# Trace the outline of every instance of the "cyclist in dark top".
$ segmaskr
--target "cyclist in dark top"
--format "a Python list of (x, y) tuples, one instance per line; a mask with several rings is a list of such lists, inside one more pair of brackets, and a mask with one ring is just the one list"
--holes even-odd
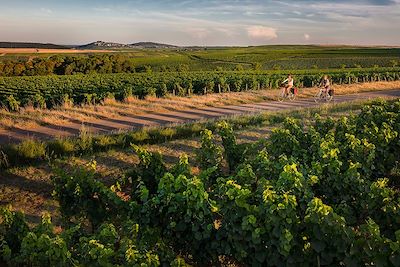
[(330, 96), (331, 92), (331, 88), (330, 85), (331, 85), (330, 81), (327, 75), (324, 75), (324, 76), (320, 83), (320, 86), (324, 88), (325, 89), (324, 93), (328, 95), (329, 94)]

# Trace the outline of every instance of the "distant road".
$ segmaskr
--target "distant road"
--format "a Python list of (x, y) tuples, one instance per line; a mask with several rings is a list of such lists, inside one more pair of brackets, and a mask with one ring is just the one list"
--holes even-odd
[[(127, 116), (121, 115), (114, 117), (106, 117), (90, 120), (85, 123), (85, 128), (94, 134), (109, 134), (115, 132), (142, 128), (148, 126), (164, 126), (174, 124), (180, 124), (208, 119), (216, 119), (236, 115), (242, 115), (252, 113), (259, 113), (267, 111), (277, 111), (290, 110), (302, 108), (315, 107), (322, 104), (315, 103), (314, 99), (310, 98), (301, 98), (297, 100), (284, 102), (269, 101), (237, 105), (229, 105), (214, 107), (205, 107), (187, 110), (181, 110), (166, 112), (156, 112), (132, 116)], [(35, 127), (28, 130), (15, 129), (0, 130), (0, 143), (17, 143), (27, 138), (33, 138), (43, 140), (48, 140), (53, 139), (57, 136), (77, 136), (82, 128), (82, 124), (79, 120), (62, 125), (47, 125)], [(335, 96), (333, 103), (342, 103), (357, 100), (361, 100), (372, 99), (382, 97), (396, 97), (400, 98), (400, 89), (396, 90), (376, 91), (347, 95), (343, 95)]]

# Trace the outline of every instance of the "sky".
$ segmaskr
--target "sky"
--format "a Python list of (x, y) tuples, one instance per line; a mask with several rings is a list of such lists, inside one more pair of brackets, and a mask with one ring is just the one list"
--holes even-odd
[(99, 0), (95, 1), (83, 0), (0, 0), (0, 41), (46, 42), (60, 44), (84, 44), (99, 40), (112, 42), (129, 43), (148, 41), (178, 45), (223, 46), (236, 46), (282, 44), (338, 44), (361, 45), (400, 45), (400, 0), (355, 0), (351, 1), (305, 0), (290, 1), (286, 0), (133, 0), (129, 1), (119, 0)]

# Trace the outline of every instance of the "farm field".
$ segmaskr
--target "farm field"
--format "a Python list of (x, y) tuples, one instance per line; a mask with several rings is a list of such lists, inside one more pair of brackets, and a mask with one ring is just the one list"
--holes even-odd
[[(250, 47), (99, 50), (63, 50), (37, 49), (0, 50), (0, 230), (0, 264), (15, 265), (29, 263), (35, 266), (50, 265), (143, 266), (275, 266), (280, 264), (310, 266), (346, 264), (351, 267), (372, 263), (395, 267), (400, 258), (399, 213), (399, 159), (398, 155), (400, 78), (399, 48), (327, 46), (264, 46)], [(331, 104), (316, 104), (313, 98), (323, 75), (329, 75), (335, 95)], [(281, 83), (291, 73), (300, 92), (295, 101), (276, 102)]]
[[(213, 130), (216, 138), (204, 131), (200, 138), (187, 138), (143, 146), (144, 150), (139, 147), (120, 149), (80, 156), (63, 158), (51, 162), (11, 168), (1, 173), (1, 204), (13, 203), (15, 209), (25, 211), (30, 226), (38, 224), (42, 211), (48, 211), (53, 217), (55, 232), (71, 229), (61, 223), (66, 219), (73, 223), (82, 222), (81, 234), (89, 238), (78, 241), (79, 247), (93, 238), (110, 251), (116, 249), (113, 244), (102, 237), (106, 230), (122, 236), (126, 217), (125, 205), (130, 205), (129, 214), (142, 220), (136, 221), (140, 226), (136, 242), (143, 242), (139, 249), (146, 251), (146, 262), (161, 263), (182, 262), (198, 265), (209, 263), (226, 265), (261, 264), (267, 259), (252, 253), (270, 254), (268, 262), (289, 260), (303, 263), (306, 258), (310, 267), (320, 260), (332, 265), (340, 261), (354, 261), (360, 264), (384, 257), (388, 266), (397, 259), (396, 243), (398, 216), (398, 172), (396, 168), (398, 137), (398, 100), (372, 102), (364, 100), (297, 110), (267, 113), (264, 122), (257, 126), (253, 123), (243, 124), (242, 129), (232, 132), (229, 125), (218, 122)], [(54, 263), (76, 261), (95, 264), (97, 260), (66, 253), (60, 258), (54, 258)], [(230, 253), (225, 250), (226, 243), (216, 241), (222, 233), (230, 238), (250, 236), (249, 240), (230, 243)], [(45, 216), (43, 223), (31, 231), (38, 235), (49, 234), (38, 229), (52, 229)], [(177, 225), (170, 225), (170, 221), (155, 220), (153, 208), (162, 212)], [(270, 230), (262, 228), (269, 225), (286, 233), (287, 239), (281, 239)], [(114, 263), (119, 262), (118, 251), (101, 260)], [(364, 254), (370, 247), (365, 242), (381, 247), (384, 251)], [(21, 222), (18, 215), (3, 210), (2, 216)], [(271, 249), (257, 252), (256, 247), (271, 242), (275, 244)], [(376, 125), (376, 132), (367, 132), (370, 128), (354, 127), (366, 124)], [(197, 251), (199, 242), (216, 249)], [(183, 227), (188, 216), (196, 227)], [(147, 231), (157, 236), (157, 242), (146, 235)], [(352, 244), (357, 244), (358, 254), (349, 249)], [(311, 228), (321, 229), (323, 234), (307, 231)], [(359, 204), (363, 206), (363, 213), (357, 213)], [(66, 237), (55, 234), (54, 238), (61, 240)], [(334, 257), (324, 257), (328, 250)], [(88, 171), (76, 170), (85, 165)], [(378, 179), (387, 173), (389, 179)], [(158, 152), (163, 156), (165, 163), (159, 159)], [(196, 234), (201, 233), (197, 238), (186, 238)], [(73, 249), (66, 245), (64, 253)], [(338, 243), (330, 244), (333, 236)], [(51, 198), (53, 188), (56, 201)], [(100, 227), (94, 233), (89, 229)], [(355, 199), (343, 203), (342, 199)], [(303, 250), (304, 242), (310, 246)], [(177, 209), (168, 209), (175, 204)], [(156, 190), (152, 187), (156, 179)], [(368, 238), (375, 232), (374, 239)], [(56, 171), (59, 166), (64, 171)], [(141, 212), (138, 218), (135, 212)]]
[[(259, 46), (255, 47), (218, 48), (184, 47), (173, 49), (113, 49), (111, 55), (118, 55), (130, 61), (135, 67), (137, 72), (145, 72), (147, 67), (156, 72), (173, 72), (179, 70), (193, 71), (234, 70), (240, 69), (249, 70), (292, 70), (353, 68), (387, 67), (399, 66), (400, 56), (400, 48), (394, 47), (366, 47), (336, 46)], [(43, 58), (44, 55), (35, 55), (37, 50), (15, 50), (16, 54), (12, 54), (13, 50), (0, 49), (0, 54), (9, 54), (0, 58), (0, 62), (9, 61), (22, 62), (30, 60), (34, 57)], [(56, 61), (58, 57), (50, 58), (51, 55), (57, 56), (74, 51), (78, 59), (85, 59), (89, 56), (78, 55), (82, 53), (103, 54), (111, 50), (53, 50), (39, 49), (40, 53), (44, 53), (48, 62)], [(82, 68), (77, 68), (77, 73), (82, 73)], [(21, 53), (29, 53), (26, 55), (17, 55)]]
[(80, 1), (4, 1), (0, 9), (0, 267), (317, 267), (400, 267), (400, 34), (400, 0), (360, 0), (354, 1), (226, 0)]
[[(356, 266), (367, 265), (396, 266), (400, 259), (399, 212), (399, 109), (400, 85), (399, 48), (381, 48), (295, 46), (268, 46), (239, 48), (129, 50), (113, 52), (81, 50), (91, 55), (75, 53), (63, 56), (63, 51), (40, 50), (36, 53), (16, 54), (0, 53), (0, 202), (0, 264), (16, 265), (20, 264), (70, 266), (139, 266), (275, 266), (280, 264), (300, 266), (340, 265)], [(335, 95), (331, 104), (316, 104), (313, 98), (323, 75), (329, 75)], [(300, 92), (295, 101), (277, 102), (281, 84), (290, 72)]]
[[(122, 177), (127, 168), (133, 168), (134, 164), (138, 163), (138, 158), (129, 144), (127, 148), (117, 148), (106, 151), (91, 152), (92, 153), (56, 159), (52, 162), (46, 162), (42, 163), (38, 162), (9, 168), (1, 170), (2, 177), (7, 178), (2, 180), (2, 198), (0, 201), (4, 204), (11, 204), (15, 197), (21, 195), (16, 203), (22, 203), (13, 206), (18, 209), (25, 212), (32, 223), (36, 223), (40, 221), (40, 217), (43, 211), (48, 211), (57, 216), (57, 210), (50, 207), (48, 203), (58, 204), (51, 199), (51, 185), (50, 178), (54, 173), (54, 166), (60, 164), (71, 170), (78, 164), (83, 166), (93, 160), (98, 163), (98, 167), (96, 177), (107, 184), (111, 184), (120, 177)], [(251, 143), (268, 137), (273, 129), (281, 126), (286, 117), (292, 117), (298, 119), (303, 119), (305, 124), (309, 124), (315, 121), (316, 113), (323, 118), (331, 117), (336, 118), (358, 114), (362, 106), (371, 102), (371, 100), (352, 100), (339, 104), (330, 104), (314, 107), (297, 108), (293, 110), (284, 110), (265, 112), (261, 113), (264, 119), (257, 123), (249, 123), (248, 117), (253, 118), (259, 117), (255, 114), (249, 114), (232, 118), (238, 121), (238, 126), (235, 131), (238, 143)], [(150, 151), (154, 153), (158, 151), (162, 153), (167, 165), (171, 166), (178, 160), (180, 155), (184, 153), (188, 155), (191, 163), (197, 166), (195, 154), (200, 145), (200, 140), (198, 136), (192, 137), (174, 137), (171, 141), (158, 140), (149, 142), (143, 146)], [(30, 194), (28, 185), (32, 180), (32, 185), (45, 179), (46, 187), (36, 186), (31, 187), (36, 191)], [(26, 200), (24, 194), (34, 198), (39, 198), (44, 191), (47, 199), (39, 202)], [(215, 120), (209, 125), (215, 125), (222, 120)], [(26, 186), (17, 184), (24, 181), (28, 183)], [(6, 190), (15, 190), (12, 194)], [(232, 125), (236, 124), (234, 122), (227, 120)], [(44, 201), (48, 204), (43, 205)], [(214, 127), (209, 126), (210, 129)]]
[[(107, 98), (114, 98), (120, 101), (132, 97), (144, 98), (148, 96), (163, 97), (169, 95), (188, 96), (227, 92), (238, 92), (251, 90), (272, 89), (278, 88), (290, 72), (286, 71), (259, 72), (255, 71), (245, 72), (231, 71), (229, 72), (194, 72), (119, 74), (71, 75), (59, 75), (20, 77), (0, 77), (0, 104), (7, 109), (15, 111), (24, 106), (46, 107), (50, 108), (68, 102), (79, 104), (83, 103), (90, 104), (96, 104)], [(298, 71), (292, 73), (295, 77), (295, 85), (301, 88), (313, 87), (319, 84), (324, 74), (329, 75), (333, 84), (351, 84), (363, 82), (392, 81), (398, 81), (400, 77), (399, 67), (393, 68), (363, 69), (341, 70), (332, 70), (326, 71), (322, 70)]]
[[(302, 89), (297, 101), (282, 103), (273, 103), (281, 90), (259, 90), (244, 92), (237, 92), (187, 97), (148, 98), (144, 100), (132, 98), (124, 102), (119, 102), (112, 99), (106, 99), (102, 105), (67, 106), (55, 108), (50, 110), (30, 107), (16, 112), (0, 111), (0, 144), (17, 143), (29, 138), (44, 140), (51, 140), (57, 137), (69, 137), (78, 136), (83, 128), (92, 134), (108, 134), (148, 127), (165, 126), (171, 124), (180, 124), (192, 121), (199, 121), (243, 114), (296, 108), (316, 105), (312, 98), (319, 89), (315, 88)], [(380, 96), (395, 96), (399, 94), (400, 82), (382, 82), (348, 85), (335, 86), (335, 95), (350, 95), (345, 97), (337, 97), (336, 102)]]
[(40, 49), (32, 48), (0, 48), (0, 55), (3, 56), (8, 55), (25, 54), (29, 55), (42, 54), (52, 55), (63, 54), (77, 54), (84, 53), (82, 54), (97, 53), (109, 53), (113, 51), (107, 50), (91, 50), (69, 49), (48, 49), (38, 48)]

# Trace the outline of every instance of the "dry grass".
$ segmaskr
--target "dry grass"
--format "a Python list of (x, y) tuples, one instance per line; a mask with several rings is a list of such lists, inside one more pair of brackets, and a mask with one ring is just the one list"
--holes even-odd
[[(4, 110), (0, 110), (0, 129), (9, 129), (13, 127), (17, 127), (22, 130), (28, 130), (39, 125), (68, 126), (83, 124), (97, 120), (95, 119), (114, 118), (121, 116), (132, 116), (153, 113), (158, 113), (162, 114), (172, 111), (181, 111), (212, 106), (235, 105), (259, 102), (275, 98), (280, 90), (261, 90), (257, 91), (236, 92), (202, 95), (201, 96), (195, 95), (188, 97), (169, 96), (164, 98), (149, 97), (143, 100), (134, 97), (130, 97), (123, 102), (119, 102), (114, 99), (106, 99), (102, 104), (96, 105), (88, 105), (72, 106), (67, 103), (64, 105), (51, 110), (45, 109), (36, 109), (32, 107), (23, 108), (20, 112), (16, 113), (8, 112)], [(335, 94), (351, 94), (359, 92), (396, 89), (400, 88), (400, 81), (393, 82), (379, 82), (348, 85), (334, 85)], [(309, 88), (301, 90), (299, 97), (309, 97), (314, 95), (318, 90), (318, 88)]]
[[(391, 82), (378, 82), (364, 83), (360, 83), (348, 85), (333, 85), (332, 88), (333, 88), (336, 95), (354, 94), (363, 92), (378, 91), (391, 90), (400, 88), (400, 81), (393, 81)], [(301, 96), (304, 97), (308, 97), (313, 96), (318, 92), (319, 88), (306, 88), (308, 89), (303, 89), (301, 92)]]
[[(50, 178), (53, 174), (52, 164), (47, 162), (39, 165), (33, 166), (14, 168), (10, 169), (6, 172), (0, 173), (0, 204), (12, 204), (14, 208), (25, 212), (29, 220), (34, 223), (40, 221), (40, 215), (45, 211), (49, 212), (54, 216), (58, 217), (57, 208), (57, 203), (52, 199), (51, 194), (52, 189)], [(110, 185), (118, 179), (122, 177), (127, 170), (133, 168), (134, 164), (138, 163), (138, 158), (134, 153), (132, 149), (127, 149), (113, 150), (80, 157), (73, 157), (62, 160), (55, 161), (62, 168), (67, 171), (75, 170), (77, 166), (81, 166), (87, 164), (93, 159), (97, 162), (97, 178), (108, 185)], [(196, 149), (200, 147), (199, 138), (192, 138), (172, 141), (154, 145), (146, 145), (145, 148), (152, 152), (160, 152), (163, 156), (168, 166), (170, 166), (177, 162), (180, 155), (187, 154), (195, 174), (199, 172), (196, 162)], [(261, 138), (267, 138), (272, 128), (278, 126), (278, 124), (251, 128), (237, 132), (238, 142), (243, 143), (255, 142)], [(360, 102), (355, 102), (348, 105), (343, 105), (343, 108), (329, 107), (321, 107), (313, 110), (324, 116), (334, 116), (338, 114), (347, 114), (358, 110)], [(294, 114), (302, 117), (305, 121), (314, 119), (314, 113), (309, 110), (297, 111), (279, 113), (283, 116)], [(340, 103), (337, 107), (341, 107)]]

